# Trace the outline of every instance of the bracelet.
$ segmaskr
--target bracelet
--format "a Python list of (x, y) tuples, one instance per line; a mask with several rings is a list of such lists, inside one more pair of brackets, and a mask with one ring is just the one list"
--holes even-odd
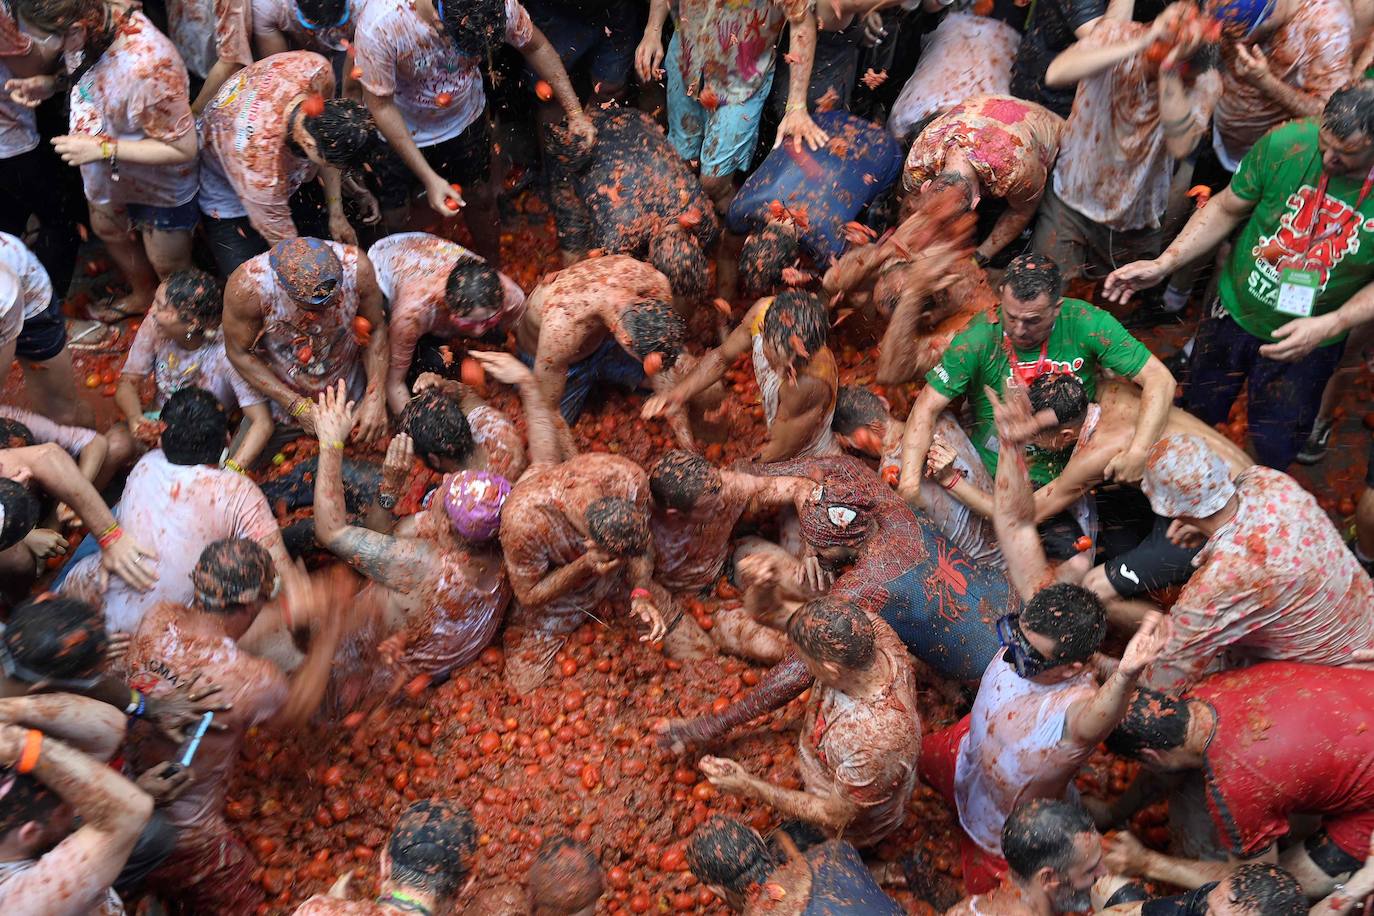
[(115, 530), (119, 528), (119, 524), (117, 520), (113, 522), (105, 529), (97, 535), (97, 540), (102, 539), (112, 534)]
[(807, 107), (805, 103), (787, 103), (785, 107), (785, 113), (789, 113), (795, 111), (806, 111)]
[(123, 533), (122, 529), (116, 524), (112, 530), (108, 530), (108, 533), (102, 535), (97, 538), (98, 545), (102, 550), (106, 549), (115, 543), (122, 537)]
[(957, 470), (947, 483), (942, 483), (941, 486), (948, 491), (952, 491), (964, 478), (964, 472), (961, 470)]
[(107, 160), (112, 158), (113, 152), (113, 145), (111, 141), (102, 138), (99, 142), (99, 147), (102, 160)]
[(343, 442), (339, 440), (330, 440), (324, 443), (323, 443), (326, 447), (336, 449), (342, 451), (345, 446)]
[(142, 717), (146, 711), (147, 699), (143, 693), (135, 689), (131, 689), (131, 699), (129, 704), (124, 711), (126, 716), (138, 719)]
[(34, 729), (29, 729), (26, 733), (25, 741), (21, 755), (15, 767), (17, 774), (28, 774), (34, 769), (39, 761), (43, 739), (43, 733)]
[(231, 458), (227, 458), (224, 463), (225, 468), (242, 475), (246, 475), (246, 471), (244, 467), (235, 460)]
[(394, 494), (384, 493), (379, 491), (376, 498), (377, 504), (382, 508), (388, 510), (394, 509), (397, 503), (397, 498)]
[(326, 195), (326, 205), (331, 206), (341, 204), (342, 198), (337, 196), (331, 197)]
[(652, 593), (647, 589), (640, 587), (632, 590), (631, 595), (632, 601), (641, 599), (652, 600)]
[(292, 401), (289, 410), (290, 415), (294, 417), (299, 417), (311, 409), (311, 401), (307, 398), (303, 397), (299, 397)]

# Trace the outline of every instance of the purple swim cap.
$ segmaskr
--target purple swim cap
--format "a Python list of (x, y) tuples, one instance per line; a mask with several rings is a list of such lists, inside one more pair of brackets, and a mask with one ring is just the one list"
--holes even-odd
[(511, 489), (511, 483), (502, 476), (485, 471), (465, 470), (452, 475), (444, 490), (443, 505), (456, 532), (464, 539), (473, 542), (483, 542), (495, 537), (499, 530), (502, 509)]

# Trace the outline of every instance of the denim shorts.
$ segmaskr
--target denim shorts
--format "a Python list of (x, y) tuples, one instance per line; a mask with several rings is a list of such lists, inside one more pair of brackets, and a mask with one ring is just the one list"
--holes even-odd
[(168, 232), (193, 230), (199, 222), (200, 212), (197, 202), (194, 198), (184, 204), (168, 207), (131, 203), (127, 204), (128, 219), (132, 228), (138, 230), (149, 229)]
[(708, 110), (695, 97), (688, 95), (680, 70), (680, 38), (676, 33), (671, 40), (664, 64), (667, 79), (668, 137), (680, 156), (687, 161), (700, 160), (700, 174), (706, 178), (730, 176), (739, 171), (746, 171), (752, 163), (758, 139), (762, 113), (772, 84), (773, 72), (769, 71), (754, 94), (740, 102), (722, 102), (713, 110)]

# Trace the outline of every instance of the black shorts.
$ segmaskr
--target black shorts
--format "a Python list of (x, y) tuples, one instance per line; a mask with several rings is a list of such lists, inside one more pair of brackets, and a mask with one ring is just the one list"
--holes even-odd
[(1104, 564), (1104, 571), (1109, 582), (1122, 598), (1134, 597), (1151, 590), (1186, 582), (1193, 572), (1192, 560), (1201, 548), (1182, 548), (1168, 539), (1167, 533), (1171, 520), (1157, 517), (1150, 533), (1139, 545)]
[[(491, 173), (491, 137), (487, 118), (484, 112), (458, 136), (431, 146), (421, 147), (420, 151), (430, 166), (442, 177), (465, 188), (471, 185), (487, 183)], [(363, 170), (370, 190), (375, 194), (384, 210), (396, 210), (407, 206), (420, 186), (419, 180), (385, 142), (378, 142), (368, 162), (369, 168)]]
[(16, 342), (15, 351), (16, 356), (32, 362), (41, 362), (51, 359), (59, 354), (67, 344), (67, 330), (66, 323), (59, 300), (54, 296), (47, 308), (41, 312), (25, 319), (21, 330)]

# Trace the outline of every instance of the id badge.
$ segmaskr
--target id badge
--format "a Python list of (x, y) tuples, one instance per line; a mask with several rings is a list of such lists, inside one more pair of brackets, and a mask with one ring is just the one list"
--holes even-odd
[(1286, 268), (1281, 273), (1276, 308), (1280, 313), (1294, 317), (1305, 318), (1311, 316), (1316, 297), (1320, 289), (1320, 278), (1316, 272)]

